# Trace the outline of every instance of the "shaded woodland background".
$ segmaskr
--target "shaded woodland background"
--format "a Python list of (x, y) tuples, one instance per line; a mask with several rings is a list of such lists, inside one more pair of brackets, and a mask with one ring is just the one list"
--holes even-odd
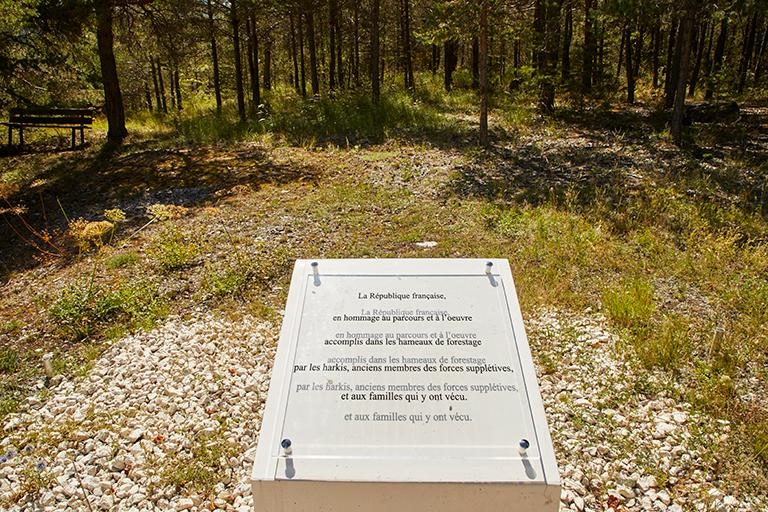
[(109, 120), (109, 138), (117, 142), (126, 136), (125, 111), (170, 113), (201, 104), (218, 113), (231, 106), (241, 122), (263, 120), (270, 111), (263, 93), (277, 87), (293, 88), (297, 97), (367, 95), (374, 104), (381, 99), (382, 85), (412, 91), (424, 87), (422, 74), (439, 75), (446, 91), (455, 87), (477, 89), (482, 105), (502, 95), (529, 95), (546, 114), (560, 104), (618, 100), (632, 105), (638, 99), (667, 112), (674, 141), (680, 142), (684, 100), (705, 100), (760, 96), (765, 85), (768, 18), (764, 0), (719, 2), (619, 0), (439, 1), (389, 0), (152, 0), (2, 0), (0, 27), (0, 110), (26, 106), (98, 106)]

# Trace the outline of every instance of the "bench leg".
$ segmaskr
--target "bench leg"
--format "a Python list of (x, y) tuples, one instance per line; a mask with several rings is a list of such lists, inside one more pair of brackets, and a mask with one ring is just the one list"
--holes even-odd
[(84, 146), (84, 129), (82, 126), (80, 129), (80, 145), (83, 146)]
[(12, 144), (13, 137), (12, 136), (12, 127), (10, 126), (8, 126), (8, 145), (11, 146)]
[(75, 149), (76, 139), (76, 130), (77, 129), (73, 128), (71, 130), (71, 149)]
[(19, 135), (20, 145), (24, 145), (23, 127), (19, 127)]

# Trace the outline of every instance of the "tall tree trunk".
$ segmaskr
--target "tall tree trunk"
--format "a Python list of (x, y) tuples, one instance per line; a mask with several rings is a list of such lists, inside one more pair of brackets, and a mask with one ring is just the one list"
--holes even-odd
[(255, 26), (255, 17), (252, 12), (247, 19), (248, 47), (247, 46), (248, 58), (248, 62), (251, 90), (251, 109), (253, 113), (257, 112), (259, 104), (261, 103), (260, 94), (259, 64), (258, 59), (259, 51), (258, 38)]
[(151, 94), (148, 80), (145, 80), (144, 82), (145, 100), (148, 108), (148, 112), (151, 113), (153, 112), (153, 107), (152, 96)]
[(155, 100), (158, 113), (162, 108), (162, 104), (157, 74), (154, 57), (150, 55), (149, 59), (150, 61), (154, 92), (155, 96)]
[(479, 137), (481, 145), (487, 146), (489, 142), (488, 137), (488, 84), (487, 75), (488, 53), (488, 8), (487, 1), (483, 0), (480, 10), (479, 62), (479, 83), (481, 104), (480, 113), (480, 122)]
[(765, 56), (768, 44), (768, 22), (766, 22), (766, 26), (763, 32), (763, 35), (761, 43), (755, 58), (756, 61), (755, 66), (754, 74), (754, 78), (755, 86), (759, 84), (762, 77)]
[(445, 42), (443, 51), (444, 57), (444, 87), (446, 91), (452, 90), (453, 80), (453, 75), (458, 63), (458, 41), (454, 39), (450, 39)]
[(264, 45), (264, 52), (263, 75), (263, 85), (264, 89), (268, 91), (271, 90), (272, 78), (272, 69), (271, 54), (272, 42), (269, 35), (265, 38)]
[(688, 94), (690, 98), (695, 96), (695, 90), (699, 76), (703, 58), (704, 50), (709, 29), (709, 22), (705, 22), (701, 24), (697, 40), (696, 57), (695, 55), (694, 65), (691, 74)]
[[(679, 80), (681, 72), (681, 65), (683, 58), (681, 54), (685, 42), (683, 36), (683, 21), (681, 20), (677, 25), (677, 30), (674, 50), (672, 59), (668, 66), (668, 83), (665, 100), (665, 109), (673, 108), (675, 104), (675, 98), (677, 93)], [(685, 82), (687, 79), (687, 75), (682, 77)], [(684, 59), (688, 62), (690, 55)], [(687, 43), (690, 45), (690, 41)]]
[(515, 38), (513, 46), (513, 66), (515, 69), (519, 69), (521, 64), (521, 43), (519, 38)]
[(622, 37), (621, 37), (617, 63), (616, 76), (617, 80), (620, 79), (622, 66), (626, 57), (625, 56), (625, 49), (628, 45), (627, 46), (628, 33), (626, 27), (623, 27), (622, 30)]
[(330, 53), (329, 76), (329, 89), (333, 91), (336, 87), (336, 54), (335, 50), (336, 46), (336, 32), (337, 0), (328, 0), (329, 14), (329, 41)]
[(236, 0), (230, 0), (230, 19), (233, 36), (233, 45), (236, 91), (236, 95), (239, 118), (241, 122), (246, 122), (246, 113), (244, 93), (243, 76), (240, 40), (240, 23)]
[(221, 114), (222, 106), (222, 99), (220, 79), (219, 62), (215, 26), (212, 0), (207, 0), (207, 10), (209, 26), (209, 31), (213, 70), (213, 82), (215, 94), (217, 113)]
[(171, 102), (171, 108), (172, 110), (176, 109), (176, 104), (175, 83), (173, 69), (169, 66), (168, 72), (168, 76), (169, 94)]
[(412, 39), (410, 13), (410, 0), (403, 0), (403, 4), (404, 32), (403, 36), (404, 40), (404, 54), (405, 62), (404, 77), (405, 87), (408, 89), (414, 89), (414, 81), (413, 60), (412, 53)]
[(160, 95), (163, 112), (167, 114), (168, 113), (166, 93), (164, 83), (162, 68), (159, 56), (156, 60), (156, 70), (157, 68)]
[(318, 70), (317, 53), (315, 36), (314, 17), (311, 8), (306, 11), (307, 33), (310, 57), (310, 70), (312, 90), (313, 95), (318, 95), (320, 90), (319, 87)]
[(652, 55), (652, 86), (654, 89), (658, 88), (659, 82), (659, 57), (661, 42), (661, 28), (659, 23), (657, 22), (654, 28), (652, 46), (653, 44)]
[(714, 88), (717, 76), (721, 68), (726, 44), (728, 29), (728, 18), (727, 15), (722, 18), (713, 61), (712, 70), (705, 95), (705, 99), (709, 100), (713, 98), (714, 92)]
[(680, 52), (678, 53), (679, 59), (678, 72), (676, 78), (674, 104), (671, 127), (671, 134), (675, 144), (680, 145), (682, 141), (682, 126), (684, 114), (685, 100), (685, 96), (691, 51), (691, 47), (693, 27), (695, 20), (695, 13), (692, 5), (688, 5), (681, 26), (679, 40), (679, 44)]
[(547, 112), (552, 112), (554, 109), (555, 95), (555, 84), (554, 77), (557, 65), (557, 58), (559, 43), (559, 34), (560, 0), (542, 0), (544, 35), (543, 48), (541, 61), (542, 63), (539, 98), (539, 103), (542, 109)]
[(472, 79), (471, 86), (474, 90), (479, 88), (479, 38), (474, 36), (472, 40), (471, 55), (471, 67)]
[(371, 24), (370, 63), (370, 74), (372, 93), (371, 93), (373, 102), (378, 103), (380, 98), (380, 62), (380, 41), (379, 36), (380, 0), (372, 0)]
[(302, 23), (303, 13), (300, 13), (298, 23), (298, 32), (300, 52), (300, 75), (301, 93), (304, 98), (307, 94), (306, 81), (306, 72), (304, 44), (303, 21)]
[(626, 63), (625, 67), (627, 84), (627, 102), (630, 104), (634, 104), (635, 98), (635, 81), (633, 59), (633, 50), (631, 41), (632, 23), (628, 23), (625, 30), (626, 48), (625, 52), (626, 56)]
[(354, 3), (354, 64), (353, 68), (354, 74), (354, 83), (356, 88), (359, 88), (361, 84), (360, 79), (360, 62), (359, 39), (360, 17), (360, 0), (355, 0)]
[(745, 40), (743, 44), (742, 53), (739, 69), (739, 77), (737, 91), (739, 94), (743, 92), (750, 63), (754, 47), (756, 27), (757, 25), (757, 12), (755, 12), (752, 17)]
[[(343, 53), (343, 33), (341, 27), (341, 20), (343, 16), (341, 11), (341, 7), (337, 7), (336, 14), (335, 33), (336, 31), (336, 56), (338, 80), (337, 82), (340, 88), (344, 89), (344, 66), (342, 57)], [(333, 51), (332, 47), (331, 51)]]
[(585, 94), (589, 94), (592, 89), (593, 64), (595, 59), (595, 44), (594, 23), (592, 11), (593, 4), (593, 0), (585, 0), (584, 4), (585, 8), (584, 27), (584, 44), (582, 62), (582, 89)]
[(645, 36), (644, 30), (644, 26), (641, 24), (638, 29), (638, 31), (635, 42), (635, 48), (633, 51), (633, 74), (636, 81), (639, 77), (641, 58), (643, 47), (644, 36)]
[(673, 98), (673, 94), (675, 83), (676, 83), (674, 73), (676, 66), (675, 62), (677, 62), (675, 52), (678, 45), (676, 41), (679, 22), (674, 16), (671, 21), (668, 39), (667, 42), (667, 54), (665, 64), (665, 108), (671, 108), (672, 104), (670, 100)]
[(562, 56), (561, 63), (561, 74), (563, 82), (567, 82), (570, 76), (570, 51), (573, 34), (573, 0), (564, 0), (565, 14), (563, 34)]
[(431, 64), (430, 69), (433, 75), (435, 75), (439, 68), (440, 53), (439, 46), (435, 44), (431, 44)]
[(173, 78), (175, 83), (176, 103), (177, 110), (180, 111), (182, 110), (182, 94), (180, 84), (180, 73), (177, 67), (174, 71)]
[(125, 124), (125, 115), (123, 101), (119, 81), (114, 53), (113, 18), (113, 5), (111, 0), (95, 1), (95, 9), (97, 25), (97, 42), (101, 73), (105, 99), (105, 112), (108, 123), (108, 130), (107, 137), (110, 142), (120, 143), (128, 134)]
[(291, 51), (291, 55), (293, 67), (293, 85), (297, 93), (300, 93), (299, 77), (298, 62), (297, 51), (294, 16), (292, 11), (290, 17), (290, 29)]

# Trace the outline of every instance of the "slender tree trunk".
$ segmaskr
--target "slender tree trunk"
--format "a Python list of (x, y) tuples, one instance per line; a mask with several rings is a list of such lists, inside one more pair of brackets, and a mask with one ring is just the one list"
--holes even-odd
[(513, 66), (515, 69), (519, 69), (521, 64), (521, 47), (520, 38), (515, 38), (513, 46)]
[(272, 67), (271, 56), (272, 42), (269, 36), (266, 36), (264, 43), (264, 52), (263, 75), (263, 85), (264, 89), (268, 91), (271, 90), (272, 78)]
[(380, 0), (372, 0), (371, 24), (370, 63), (370, 75), (372, 91), (372, 99), (374, 103), (378, 103), (380, 98), (380, 62), (380, 36), (379, 32)]
[(179, 68), (175, 68), (173, 77), (175, 82), (176, 102), (176, 106), (179, 112), (182, 110), (182, 93), (180, 85), (180, 73), (178, 69)]
[(146, 79), (144, 82), (145, 100), (147, 104), (148, 110), (148, 112), (152, 113), (153, 111), (153, 107), (152, 96), (150, 90), (149, 83)]
[(632, 23), (628, 23), (625, 30), (626, 48), (625, 52), (626, 56), (626, 63), (625, 67), (627, 84), (627, 102), (630, 104), (634, 104), (635, 98), (635, 81), (633, 61), (633, 50), (631, 42), (631, 35), (632, 31), (631, 27)]
[(705, 22), (701, 24), (697, 41), (696, 55), (693, 68), (691, 74), (688, 95), (692, 98), (695, 94), (695, 90), (698, 80), (702, 63), (705, 44), (706, 44), (707, 34), (709, 30), (709, 22)]
[(439, 66), (439, 46), (435, 44), (431, 44), (431, 62), (430, 69), (433, 75), (437, 73)]
[(108, 130), (107, 137), (110, 142), (120, 143), (128, 134), (125, 124), (125, 115), (123, 101), (119, 81), (114, 53), (113, 18), (113, 5), (111, 0), (104, 0), (95, 3), (95, 9), (97, 25), (97, 42), (101, 73), (105, 99), (105, 112), (108, 124)]
[(684, 114), (685, 100), (685, 96), (690, 59), (693, 28), (695, 20), (695, 13), (693, 7), (689, 5), (682, 20), (679, 39), (679, 44), (680, 52), (678, 53), (679, 59), (678, 72), (676, 78), (674, 104), (671, 127), (671, 134), (675, 144), (680, 145), (682, 141), (682, 126)]
[(166, 93), (164, 83), (162, 68), (159, 56), (156, 60), (156, 67), (158, 74), (158, 78), (159, 86), (162, 108), (164, 113), (166, 114), (168, 113)]
[(480, 125), (479, 136), (481, 145), (487, 146), (489, 142), (488, 137), (488, 85), (487, 74), (488, 52), (488, 6), (486, 1), (483, 0), (480, 10), (479, 62), (479, 83), (481, 104), (480, 113)]
[(319, 87), (318, 70), (317, 54), (315, 36), (314, 17), (311, 8), (306, 11), (307, 33), (310, 57), (310, 70), (312, 90), (313, 95), (318, 95), (320, 91)]
[(544, 44), (542, 54), (542, 65), (539, 98), (539, 103), (542, 109), (547, 112), (552, 112), (554, 109), (555, 95), (555, 86), (554, 77), (557, 65), (557, 58), (559, 43), (559, 34), (560, 0), (542, 0), (544, 33)]
[(643, 47), (644, 36), (645, 36), (644, 30), (644, 26), (640, 25), (636, 38), (635, 43), (635, 48), (633, 51), (633, 74), (635, 81), (639, 78), (641, 58)]
[(443, 51), (444, 57), (444, 87), (446, 91), (452, 90), (453, 80), (453, 75), (458, 63), (458, 41), (452, 39), (445, 42)]
[(652, 86), (654, 89), (658, 88), (659, 82), (659, 57), (661, 42), (661, 29), (658, 21), (654, 28), (653, 36), (652, 65)]
[(173, 69), (169, 66), (168, 72), (168, 76), (169, 94), (171, 102), (171, 110), (176, 109), (176, 104), (175, 83)]
[(677, 46), (676, 42), (678, 26), (679, 24), (677, 19), (673, 18), (670, 25), (670, 29), (667, 44), (667, 55), (665, 63), (665, 108), (671, 108), (672, 104), (670, 101), (673, 97), (674, 84), (676, 83), (674, 73), (676, 67), (675, 62), (677, 62), (675, 53)]
[(355, 0), (354, 5), (354, 64), (353, 68), (354, 74), (354, 83), (356, 88), (359, 88), (361, 84), (360, 79), (360, 62), (359, 39), (360, 17), (360, 0)]
[[(681, 64), (683, 61), (683, 56), (681, 55), (685, 42), (683, 35), (682, 19), (678, 24), (673, 58), (669, 64), (668, 75), (668, 84), (665, 101), (665, 108), (673, 108), (675, 104), (675, 98), (677, 93), (681, 69)], [(683, 76), (682, 79), (687, 81), (687, 76)], [(685, 58), (687, 64), (690, 56)], [(690, 45), (690, 41), (687, 43)]]
[(230, 21), (232, 26), (233, 38), (234, 61), (236, 88), (236, 95), (239, 118), (241, 122), (246, 122), (246, 113), (244, 93), (243, 76), (240, 40), (240, 23), (236, 0), (230, 0), (231, 17)]
[(725, 46), (727, 38), (728, 28), (728, 18), (726, 14), (722, 19), (713, 61), (712, 70), (705, 95), (705, 99), (709, 100), (713, 98), (714, 92), (714, 88), (717, 77), (722, 65), (723, 58), (725, 51)]
[(302, 19), (303, 17), (303, 13), (299, 13), (298, 28), (299, 46), (300, 52), (300, 77), (301, 91), (302, 97), (306, 97), (307, 93), (306, 83), (305, 60), (304, 42), (303, 25)]
[(602, 79), (605, 74), (605, 29), (604, 24), (598, 24), (599, 30), (599, 34), (597, 56), (597, 66), (594, 66), (593, 83), (599, 85), (602, 83)]
[(561, 74), (563, 82), (567, 82), (570, 76), (570, 52), (573, 33), (573, 0), (564, 0), (565, 14), (561, 65)]
[(329, 76), (329, 88), (332, 92), (336, 87), (336, 55), (335, 51), (336, 45), (336, 32), (337, 0), (328, 0), (329, 12), (329, 41), (330, 53)]
[(616, 78), (619, 79), (621, 75), (621, 71), (625, 58), (625, 49), (627, 45), (627, 41), (628, 33), (625, 26), (622, 30), (622, 36), (620, 42), (616, 73)]
[(217, 114), (220, 114), (222, 109), (222, 99), (220, 79), (219, 64), (218, 51), (217, 44), (212, 0), (207, 0), (207, 10), (209, 26), (211, 51), (213, 68), (213, 82), (215, 94)]
[(756, 27), (757, 25), (757, 12), (755, 12), (752, 17), (745, 40), (744, 40), (741, 59), (739, 69), (739, 78), (737, 91), (740, 95), (743, 92), (746, 82), (747, 75), (754, 47)]
[[(338, 82), (339, 88), (344, 89), (344, 66), (342, 57), (343, 53), (343, 33), (341, 27), (341, 21), (343, 14), (339, 5), (336, 11), (335, 29), (336, 37), (336, 49), (335, 47), (336, 55)], [(333, 51), (332, 47), (331, 51)]]
[(479, 88), (479, 38), (474, 36), (472, 40), (471, 53), (471, 70), (472, 78), (471, 87), (476, 90)]
[(756, 62), (755, 65), (754, 76), (754, 80), (755, 86), (759, 84), (762, 77), (766, 48), (768, 45), (768, 23), (767, 21), (763, 34), (762, 40), (759, 49), (755, 58)]
[(595, 59), (595, 39), (593, 17), (592, 10), (593, 4), (593, 0), (585, 0), (584, 4), (585, 8), (584, 29), (584, 44), (582, 62), (582, 89), (585, 94), (589, 94), (592, 89), (593, 64)]
[(158, 83), (157, 71), (155, 65), (154, 57), (150, 55), (149, 61), (150, 60), (153, 85), (155, 97), (155, 103), (157, 107), (158, 113), (162, 108), (162, 104), (159, 86)]
[(297, 93), (301, 92), (299, 81), (298, 60), (297, 51), (294, 16), (292, 12), (290, 15), (290, 27), (291, 49), (291, 55), (293, 67), (293, 85)]
[(248, 47), (247, 46), (248, 56), (248, 62), (251, 90), (251, 109), (253, 113), (256, 113), (261, 102), (260, 95), (260, 88), (259, 65), (258, 59), (259, 51), (258, 36), (256, 32), (255, 17), (252, 12), (247, 19)]
[(405, 62), (404, 77), (405, 87), (408, 89), (414, 89), (414, 81), (413, 60), (412, 53), (412, 39), (410, 13), (410, 0), (403, 0), (403, 5), (404, 11), (403, 15), (404, 19), (404, 52)]

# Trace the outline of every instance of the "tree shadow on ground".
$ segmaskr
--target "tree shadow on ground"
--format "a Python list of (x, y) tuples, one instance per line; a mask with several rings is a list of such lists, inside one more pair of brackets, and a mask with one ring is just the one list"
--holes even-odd
[(739, 208), (768, 217), (768, 176), (766, 164), (768, 157), (768, 109), (747, 110), (738, 123), (699, 125), (690, 128), (689, 143), (681, 150), (664, 140), (660, 133), (664, 128), (664, 115), (638, 109), (625, 112), (599, 110), (559, 111), (555, 117), (562, 125), (564, 134), (552, 136), (534, 136), (507, 146), (497, 144), (490, 150), (476, 155), (460, 168), (450, 187), (457, 195), (479, 197), (496, 202), (535, 205), (568, 201), (573, 206), (588, 208), (599, 202), (604, 206), (622, 209), (632, 195), (661, 185), (673, 187), (682, 193), (724, 207), (732, 206), (736, 195)]
[(0, 218), (0, 283), (12, 272), (33, 267), (46, 251), (61, 242), (69, 219), (101, 220), (105, 209), (119, 208), (126, 213), (129, 229), (148, 221), (146, 206), (158, 203), (191, 207), (208, 205), (229, 194), (240, 184), (256, 189), (265, 183), (282, 184), (295, 181), (316, 181), (321, 171), (305, 164), (287, 164), (275, 162), (261, 149), (254, 145), (239, 145), (227, 149), (207, 146), (158, 149), (154, 142), (142, 142), (118, 147), (105, 145), (98, 151), (65, 156), (38, 174), (33, 181), (2, 201)]

